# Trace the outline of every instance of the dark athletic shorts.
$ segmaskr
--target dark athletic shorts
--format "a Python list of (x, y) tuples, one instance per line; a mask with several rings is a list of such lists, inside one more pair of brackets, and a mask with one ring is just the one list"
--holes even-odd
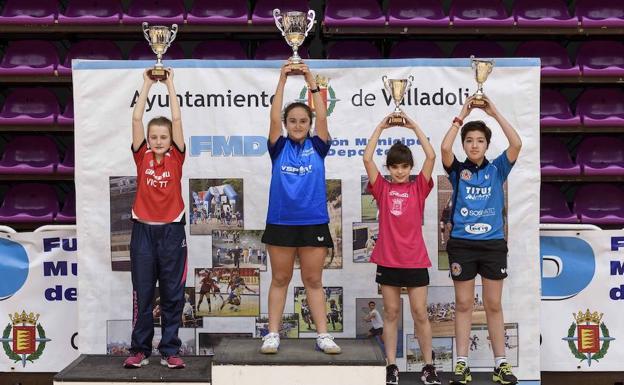
[(266, 244), (285, 247), (324, 247), (333, 248), (333, 241), (329, 229), (328, 224), (310, 225), (281, 225), (267, 224), (261, 241)]
[(370, 328), (369, 331), (370, 332), (372, 336), (379, 336), (383, 335), (383, 327), (379, 327), (381, 328)]
[(402, 287), (420, 287), (429, 285), (429, 276), (427, 268), (392, 268), (378, 265), (376, 273), (376, 283), (383, 285)]
[(506, 239), (486, 240), (470, 240), (454, 238), (450, 238), (447, 244), (447, 251), (449, 259), (450, 275), (453, 280), (460, 281), (465, 281), (474, 279), (478, 273), (485, 278), (495, 280), (500, 280), (507, 277), (507, 255), (508, 251)]

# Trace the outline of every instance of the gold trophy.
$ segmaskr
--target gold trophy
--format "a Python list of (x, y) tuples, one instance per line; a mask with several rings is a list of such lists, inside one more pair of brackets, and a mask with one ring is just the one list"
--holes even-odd
[(382, 79), (385, 89), (390, 93), (393, 100), (396, 106), (394, 111), (393, 116), (389, 117), (387, 121), (388, 125), (400, 126), (404, 126), (406, 123), (405, 119), (400, 115), (402, 111), (399, 106), (403, 100), (406, 90), (410, 88), (414, 79), (412, 75), (407, 79), (388, 79), (388, 77), (384, 75)]
[(273, 16), (277, 27), (281, 32), (287, 43), (293, 49), (293, 54), (288, 60), (291, 64), (291, 68), (296, 71), (302, 61), (302, 60), (298, 53), (298, 48), (301, 46), (307, 35), (314, 25), (315, 14), (315, 10), (310, 10), (306, 13), (295, 11), (290, 11), (283, 14), (277, 8), (273, 10)]
[(177, 24), (173, 24), (171, 28), (164, 26), (149, 26), (147, 22), (143, 22), (142, 25), (144, 35), (152, 50), (157, 56), (157, 61), (153, 68), (149, 70), (148, 74), (151, 79), (158, 81), (167, 79), (168, 73), (164, 68), (162, 61), (163, 56), (177, 35), (178, 29)]
[(483, 108), (488, 104), (484, 98), (483, 85), (492, 71), (494, 64), (494, 60), (486, 60), (474, 59), (474, 57), (471, 57), (471, 63), (472, 67), (475, 72), (475, 79), (478, 85), (477, 90), (474, 94), (474, 98), (471, 103), (471, 107)]

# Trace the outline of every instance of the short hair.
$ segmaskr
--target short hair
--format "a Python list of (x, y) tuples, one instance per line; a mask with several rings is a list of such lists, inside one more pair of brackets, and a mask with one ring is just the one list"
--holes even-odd
[(463, 143), (468, 132), (474, 131), (478, 131), (483, 133), (486, 139), (487, 145), (489, 146), (492, 134), (491, 129), (483, 121), (477, 120), (479, 121), (472, 121), (468, 122), (462, 127), (461, 132), (461, 139)]
[(371, 301), (368, 303), (369, 305), (372, 304), (376, 305), (377, 304), (373, 301)]
[(172, 122), (169, 118), (162, 116), (158, 116), (160, 117), (155, 117), (151, 119), (148, 123), (147, 128), (147, 136), (149, 136), (150, 127), (154, 125), (159, 125), (167, 127), (169, 132), (170, 137), (172, 137)]
[(304, 109), (309, 117), (310, 123), (312, 126), (313, 118), (313, 113), (311, 109), (307, 104), (300, 102), (292, 102), (285, 107), (283, 112), (282, 119), (283, 123), (286, 124), (288, 116), (289, 113), (295, 108), (299, 107)]
[(389, 167), (393, 165), (404, 164), (409, 164), (411, 168), (414, 166), (414, 161), (412, 153), (409, 147), (401, 142), (397, 142), (392, 145), (387, 154), (386, 161), (386, 167)]

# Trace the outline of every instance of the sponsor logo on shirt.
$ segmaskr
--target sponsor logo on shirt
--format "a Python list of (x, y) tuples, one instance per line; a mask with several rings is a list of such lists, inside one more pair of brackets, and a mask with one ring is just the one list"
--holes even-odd
[(285, 165), (281, 166), (281, 172), (286, 174), (297, 175), (304, 175), (312, 172), (312, 165), (296, 167), (292, 166)]
[(476, 187), (466, 186), (465, 189), (466, 194), (465, 197), (466, 200), (486, 200), (490, 198), (491, 194), (491, 187)]
[(478, 234), (483, 234), (489, 232), (492, 228), (492, 226), (488, 224), (484, 223), (476, 223), (474, 224), (467, 224), (465, 227), (465, 231), (471, 234), (480, 235)]
[(494, 216), (495, 214), (495, 210), (494, 208), (490, 208), (475, 210), (470, 210), (466, 207), (462, 207), (460, 210), (460, 214), (465, 217), (467, 216), (478, 217), (483, 217)]
[(405, 201), (401, 198), (395, 198), (393, 199), (392, 200), (392, 206), (390, 210), (391, 213), (396, 216), (401, 216), (403, 212), (403, 203)]
[(307, 148), (309, 149), (305, 149), (301, 152), (301, 156), (308, 157), (314, 154), (314, 148)]

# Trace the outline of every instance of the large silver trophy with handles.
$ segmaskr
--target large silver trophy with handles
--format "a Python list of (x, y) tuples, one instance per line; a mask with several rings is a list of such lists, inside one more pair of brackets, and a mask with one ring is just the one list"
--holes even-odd
[(310, 10), (306, 13), (298, 11), (290, 11), (283, 14), (277, 8), (273, 10), (273, 16), (277, 27), (281, 32), (287, 43), (293, 49), (293, 55), (288, 59), (291, 64), (291, 68), (297, 70), (298, 65), (302, 62), (302, 60), (298, 53), (298, 48), (301, 46), (307, 35), (314, 25), (315, 14), (314, 10)]
[(144, 35), (152, 50), (157, 56), (157, 61), (153, 68), (149, 70), (148, 76), (154, 80), (160, 81), (168, 78), (168, 73), (164, 68), (162, 61), (163, 56), (174, 40), (178, 32), (178, 28), (177, 24), (173, 24), (171, 28), (164, 26), (149, 26), (147, 22), (143, 22), (142, 25)]
[(384, 75), (382, 79), (385, 88), (390, 94), (395, 104), (395, 109), (393, 115), (389, 117), (387, 121), (389, 125), (404, 126), (406, 123), (405, 119), (400, 115), (402, 111), (399, 106), (403, 100), (406, 91), (410, 88), (414, 79), (412, 75), (407, 79), (388, 79), (388, 77)]
[(471, 107), (475, 107), (482, 108), (486, 106), (487, 102), (484, 98), (483, 85), (492, 71), (494, 64), (494, 60), (486, 60), (476, 59), (473, 57), (471, 57), (471, 65), (475, 73), (475, 79), (477, 83), (477, 91), (473, 94), (474, 98), (471, 103)]

